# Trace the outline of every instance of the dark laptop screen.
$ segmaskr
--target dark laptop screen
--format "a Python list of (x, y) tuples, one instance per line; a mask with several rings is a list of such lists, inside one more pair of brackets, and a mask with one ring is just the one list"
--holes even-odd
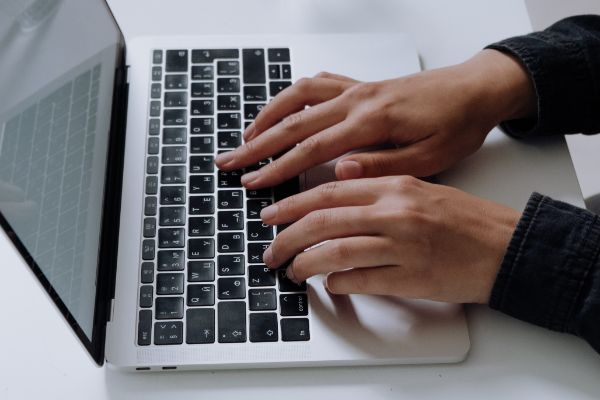
[(53, 296), (72, 325), (92, 341), (101, 230), (115, 69), (118, 56), (120, 34), (104, 2), (96, 0), (0, 0), (0, 213), (3, 226), (46, 287)]

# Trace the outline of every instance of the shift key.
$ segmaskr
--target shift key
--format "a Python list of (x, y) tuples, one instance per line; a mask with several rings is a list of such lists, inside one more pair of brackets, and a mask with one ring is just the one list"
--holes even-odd
[(246, 304), (242, 301), (221, 301), (218, 305), (218, 341), (221, 343), (233, 343), (246, 342), (247, 335), (246, 328)]

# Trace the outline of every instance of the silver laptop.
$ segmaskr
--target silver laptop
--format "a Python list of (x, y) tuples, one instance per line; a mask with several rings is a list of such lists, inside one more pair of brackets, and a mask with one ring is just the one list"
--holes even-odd
[[(193, 369), (458, 362), (464, 358), (470, 345), (462, 306), (378, 296), (333, 296), (324, 289), (321, 276), (300, 285), (292, 284), (281, 271), (269, 271), (262, 262), (262, 253), (282, 227), (264, 226), (259, 217), (260, 210), (273, 202), (331, 178), (329, 165), (321, 166), (274, 188), (250, 191), (240, 185), (242, 171), (224, 172), (214, 168), (214, 156), (242, 145), (241, 133), (266, 103), (300, 77), (327, 70), (366, 80), (386, 79), (419, 71), (417, 52), (404, 35), (360, 35), (140, 37), (126, 43), (104, 0), (56, 0), (24, 1), (0, 0), (0, 157), (0, 223), (96, 363), (141, 371)], [(247, 169), (257, 169), (273, 160), (267, 159)]]

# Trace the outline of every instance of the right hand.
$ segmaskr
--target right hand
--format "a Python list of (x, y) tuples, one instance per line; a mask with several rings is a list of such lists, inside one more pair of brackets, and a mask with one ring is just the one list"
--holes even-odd
[(260, 170), (243, 176), (242, 183), (248, 188), (255, 189), (280, 183), (314, 166), (341, 156), (350, 151), (381, 144), (394, 144), (397, 148), (352, 154), (343, 157), (336, 166), (336, 175), (340, 180), (390, 175), (428, 176), (442, 171), (478, 149), (491, 129), (501, 121), (531, 115), (535, 109), (535, 94), (527, 72), (515, 59), (494, 50), (484, 50), (469, 61), (459, 65), (386, 81), (363, 83), (342, 76), (324, 73), (310, 79), (303, 79), (281, 93), (261, 111), (254, 123), (249, 126), (244, 134), (246, 143), (234, 151), (222, 154), (216, 160), (217, 167), (224, 170), (238, 169), (290, 149), (286, 154)]

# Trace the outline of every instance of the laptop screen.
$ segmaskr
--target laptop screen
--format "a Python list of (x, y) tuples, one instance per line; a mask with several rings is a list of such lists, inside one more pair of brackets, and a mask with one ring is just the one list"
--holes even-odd
[(72, 325), (91, 342), (93, 332), (105, 185), (115, 70), (119, 57), (120, 32), (104, 2), (96, 0), (0, 0), (0, 129), (0, 209), (2, 225), (48, 290)]

